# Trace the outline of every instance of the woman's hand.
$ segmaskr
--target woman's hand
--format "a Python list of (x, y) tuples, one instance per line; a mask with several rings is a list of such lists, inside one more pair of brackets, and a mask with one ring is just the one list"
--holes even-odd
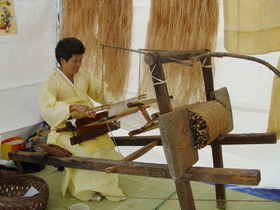
[(89, 118), (93, 118), (97, 115), (96, 114), (94, 111), (90, 111), (90, 107), (89, 107), (85, 105), (70, 105), (69, 110), (70, 108), (70, 113), (74, 111), (78, 111), (77, 112), (86, 114)]

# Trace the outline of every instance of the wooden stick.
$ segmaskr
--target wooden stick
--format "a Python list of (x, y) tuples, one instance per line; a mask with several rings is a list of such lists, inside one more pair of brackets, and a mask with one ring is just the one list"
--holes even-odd
[(142, 94), (138, 96), (138, 99), (141, 100), (146, 98), (147, 96), (147, 94)]
[(154, 122), (154, 120), (152, 123), (148, 123), (142, 127), (140, 128), (129, 132), (129, 136), (131, 137), (138, 134), (149, 131), (155, 129), (157, 129), (159, 127), (158, 122)]
[(155, 98), (151, 99), (141, 100), (138, 101), (132, 102), (127, 103), (127, 107), (130, 107), (128, 108), (132, 107), (140, 105), (138, 104), (145, 105), (155, 103), (157, 103), (157, 99)]
[[(127, 156), (121, 160), (123, 162), (128, 161), (132, 161), (140, 157), (145, 154), (149, 151), (155, 146), (158, 145), (160, 141), (156, 141), (152, 142), (136, 151)], [(116, 166), (110, 166), (111, 167), (107, 167), (105, 170), (106, 173), (112, 173), (116, 171)]]
[(144, 117), (148, 123), (152, 122), (152, 120), (149, 114), (145, 108), (144, 109), (143, 105), (139, 104), (138, 107)]
[[(131, 108), (130, 107), (138, 106), (139, 104), (143, 105), (154, 104), (152, 103), (157, 103), (157, 99), (155, 98), (150, 98), (152, 99), (141, 100), (127, 103), (127, 107)], [(173, 96), (169, 96), (170, 99), (173, 99)]]
[[(99, 121), (97, 121), (83, 126), (89, 126), (96, 125), (98, 124), (111, 122), (126, 116), (134, 113), (140, 110), (139, 109), (138, 107), (131, 107), (133, 108), (128, 108), (126, 109), (122, 112), (114, 116), (106, 118), (104, 118)], [(147, 107), (146, 105), (145, 108)]]
[(159, 144), (159, 141), (154, 141), (147, 145), (134, 152), (122, 159), (122, 161), (132, 161), (147, 153), (149, 151), (155, 146)]
[(200, 54), (202, 55), (192, 57), (192, 60), (200, 60), (200, 61), (210, 57), (230, 57), (237, 58), (254, 61), (264, 65), (274, 72), (276, 75), (280, 77), (280, 71), (273, 66), (269, 63), (261, 59), (254, 57), (246, 55), (232, 53), (216, 52), (209, 52), (211, 53)]
[(87, 114), (93, 112), (103, 111), (103, 110), (111, 108), (110, 107), (110, 105), (102, 105), (100, 106), (94, 107), (89, 109), (86, 113)]
[(167, 61), (169, 61), (184, 65), (190, 67), (194, 65), (192, 64), (191, 63), (176, 59), (172, 58), (167, 58)]

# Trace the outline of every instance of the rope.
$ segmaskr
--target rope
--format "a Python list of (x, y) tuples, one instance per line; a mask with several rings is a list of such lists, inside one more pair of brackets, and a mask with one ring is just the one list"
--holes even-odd
[(151, 77), (156, 80), (160, 82), (158, 82), (153, 84), (155, 86), (156, 85), (163, 84), (166, 82), (164, 81), (159, 79), (153, 76), (152, 74), (156, 66), (156, 64), (155, 64), (152, 69), (150, 73), (151, 73)]
[[(139, 53), (139, 60), (138, 75), (138, 88), (137, 95), (140, 95), (141, 87), (141, 74), (142, 60), (142, 55), (143, 54)], [(140, 51), (141, 51), (141, 49), (137, 49)]]
[(201, 66), (204, 68), (212, 68), (212, 65), (205, 65), (205, 64), (207, 60), (207, 58), (203, 59), (203, 61), (201, 62)]
[(101, 46), (101, 52), (102, 56), (101, 54), (102, 60), (101, 79), (102, 84), (101, 85), (101, 95), (102, 93), (101, 98), (101, 105), (104, 105), (105, 103), (104, 88), (104, 46)]
[[(262, 203), (260, 202), (271, 203), (280, 202), (280, 200), (275, 200), (277, 201), (271, 200), (252, 200), (234, 199), (192, 199), (195, 201), (209, 201), (218, 202), (216, 201), (223, 202), (255, 202)], [(126, 196), (127, 200), (128, 198), (135, 199), (139, 199), (156, 200), (180, 200), (177, 198), (170, 198), (171, 196), (176, 193), (176, 190), (173, 194), (167, 198), (163, 198), (147, 197), (142, 197), (130, 196)], [(118, 197), (122, 198), (122, 196), (104, 195), (102, 196), (109, 197)]]
[(122, 157), (122, 160), (124, 156), (122, 154), (117, 144), (111, 129), (110, 128), (108, 122), (106, 122), (106, 124), (108, 128), (109, 132), (114, 143), (115, 144), (118, 151)]
[(122, 47), (114, 46), (103, 44), (101, 44), (102, 47), (106, 47), (120, 49), (134, 52), (142, 54), (147, 54), (147, 53), (142, 51), (136, 50), (131, 49)]
[(166, 199), (157, 206), (154, 210), (160, 209), (162, 205), (163, 206), (168, 200), (169, 199), (178, 192), (174, 191), (170, 196), (169, 195), (167, 199)]

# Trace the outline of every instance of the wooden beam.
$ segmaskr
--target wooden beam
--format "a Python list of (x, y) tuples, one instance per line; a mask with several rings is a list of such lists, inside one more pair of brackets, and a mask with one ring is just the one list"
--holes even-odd
[(159, 144), (157, 144), (162, 146), (161, 140), (161, 136), (160, 135), (156, 135), (156, 136), (122, 136), (115, 136), (114, 139), (115, 140), (117, 145), (120, 146), (143, 146), (148, 144), (154, 141), (159, 141)]
[[(162, 62), (160, 62), (160, 58), (157, 52), (152, 54), (149, 54), (151, 57), (152, 63), (149, 63), (145, 62), (149, 65), (150, 69), (150, 72), (152, 76), (152, 79), (154, 88), (156, 95), (157, 100), (159, 109), (160, 110), (160, 114), (163, 114), (172, 111), (172, 107), (169, 96), (164, 74), (162, 66)], [(146, 56), (145, 57), (149, 55), (144, 55)]]
[[(227, 206), (226, 199), (226, 190), (224, 184), (217, 183), (215, 184), (216, 200), (217, 198), (216, 204), (218, 209), (226, 209), (226, 204)], [(222, 146), (220, 145), (211, 145), (213, 161), (213, 166), (216, 168), (222, 168), (224, 167), (223, 164), (222, 150)]]
[(272, 65), (266, 61), (258, 58), (256, 57), (245, 55), (233, 53), (219, 52), (207, 52), (209, 53), (202, 54), (198, 56), (193, 58), (193, 60), (198, 60), (202, 61), (205, 59), (212, 57), (227, 57), (238, 58), (253, 61), (261, 64), (265, 66), (275, 73), (279, 78), (280, 76), (280, 71)]
[[(195, 210), (195, 205), (191, 188), (191, 186), (190, 182), (187, 182), (181, 179), (179, 179), (175, 181), (176, 189), (177, 189), (177, 193), (180, 203), (181, 210), (190, 210), (194, 209)], [(184, 196), (184, 195), (188, 195), (189, 199), (187, 200)]]
[[(188, 60), (193, 60), (194, 55), (195, 56), (198, 56), (202, 54), (207, 53), (210, 51), (206, 49), (202, 49), (200, 50), (196, 50), (178, 51), (159, 51), (155, 52), (160, 56), (158, 57), (159, 61), (163, 64), (165, 63), (176, 62), (173, 60), (181, 60), (179, 61)], [(153, 57), (155, 53), (147, 53), (144, 57), (146, 64), (151, 65), (156, 64), (154, 63), (158, 60), (157, 59)]]
[(252, 144), (276, 144), (277, 142), (276, 133), (247, 133), (249, 134), (243, 133), (245, 134), (227, 134), (225, 138), (222, 140), (216, 140), (212, 142), (212, 145), (220, 144), (221, 145), (233, 145)]
[[(202, 70), (204, 82), (205, 92), (205, 94), (207, 101), (211, 100), (211, 94), (214, 90), (214, 82), (213, 78), (212, 67), (211, 58), (206, 58), (205, 60), (201, 60)], [(218, 144), (211, 148), (212, 149), (213, 165), (216, 168), (223, 168), (223, 163), (222, 148), (221, 144)], [(226, 196), (225, 185), (216, 183), (215, 186), (216, 194), (216, 198), (222, 199), (224, 201), (218, 201), (216, 202), (217, 208), (222, 209), (226, 209)], [(226, 135), (224, 132), (223, 136)]]
[(210, 94), (213, 90), (214, 92), (213, 79), (211, 59), (209, 58), (207, 58), (205, 62), (206, 63), (201, 62), (202, 68), (203, 79), (204, 79), (205, 94), (207, 101), (211, 101)]
[[(13, 151), (9, 153), (9, 158), (17, 162), (27, 162), (43, 164), (56, 166), (98, 171), (105, 171), (105, 169), (112, 166), (116, 167), (115, 173), (150, 177), (159, 178), (163, 178), (172, 179), (167, 164), (159, 164), (136, 162), (124, 162), (115, 160), (99, 159), (95, 158), (73, 157), (67, 157), (45, 156), (40, 159), (38, 158), (32, 158), (32, 152), (17, 151)], [(237, 169), (219, 168), (197, 167), (192, 167), (184, 173), (180, 180), (191, 181), (195, 181), (211, 183), (227, 184), (250, 185), (257, 185), (260, 181), (260, 170), (251, 169)]]
[[(152, 79), (155, 92), (158, 103), (159, 110), (161, 115), (168, 113), (172, 111), (172, 106), (170, 102), (168, 91), (162, 66), (162, 62), (159, 60), (163, 57), (158, 54), (159, 53), (154, 53), (151, 59), (155, 61), (153, 64), (147, 63), (146, 59), (145, 61), (150, 67), (150, 72), (152, 76)], [(179, 197), (180, 207), (181, 205), (181, 210), (195, 210), (194, 202), (192, 194), (191, 186), (189, 182), (190, 181), (184, 181), (179, 178), (174, 182), (176, 183), (177, 193)], [(166, 151), (170, 149), (169, 146), (164, 143), (163, 144), (164, 150)], [(176, 159), (175, 162), (179, 162), (183, 159)], [(185, 189), (181, 189), (185, 187), (188, 187)], [(172, 167), (172, 164), (168, 166)], [(182, 184), (177, 184), (179, 182)], [(183, 185), (183, 182), (187, 182), (185, 183)], [(166, 56), (164, 59), (166, 60)], [(170, 164), (170, 162), (167, 163)], [(185, 167), (184, 170), (186, 170)]]
[[(223, 140), (215, 140), (211, 143), (213, 144), (224, 145), (234, 145), (255, 144), (273, 144), (277, 143), (276, 133), (245, 133), (243, 134), (227, 134)], [(122, 136), (114, 137), (115, 140), (118, 146), (143, 146), (147, 144), (157, 140), (161, 141), (161, 137), (160, 135), (157, 135), (153, 136), (135, 136), (131, 137), (127, 136)], [(161, 143), (157, 144), (161, 146)]]

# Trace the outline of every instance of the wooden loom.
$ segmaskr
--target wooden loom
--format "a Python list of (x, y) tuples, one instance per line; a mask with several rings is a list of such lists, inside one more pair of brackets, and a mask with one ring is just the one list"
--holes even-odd
[[(159, 118), (160, 136), (118, 137), (114, 138), (118, 146), (144, 146), (121, 161), (90, 158), (74, 157), (61, 157), (51, 156), (47, 154), (37, 154), (18, 151), (9, 152), (9, 158), (17, 162), (31, 162), (59, 166), (124, 174), (136, 175), (160, 178), (173, 178), (175, 182), (180, 204), (182, 210), (194, 210), (195, 206), (191, 188), (190, 181), (198, 181), (203, 182), (216, 183), (216, 192), (217, 206), (220, 210), (226, 208), (225, 184), (257, 185), (260, 181), (260, 170), (238, 169), (233, 169), (223, 168), (222, 145), (253, 144), (261, 144), (276, 143), (276, 137), (275, 133), (252, 134), (226, 134), (230, 131), (230, 127), (224, 128), (219, 137), (223, 139), (222, 141), (217, 138), (211, 142), (212, 152), (213, 156), (214, 168), (200, 167), (192, 167), (198, 158), (197, 151), (194, 147), (193, 136), (189, 128), (187, 117), (181, 116), (188, 116), (189, 108), (188, 106), (173, 110), (171, 104), (166, 83), (162, 83), (154, 86), (161, 116)], [(206, 50), (193, 50), (189, 51), (171, 51), (148, 53), (145, 56), (145, 62), (150, 66), (152, 77), (165, 81), (162, 64), (170, 62), (184, 63), (187, 60), (194, 60), (203, 62), (202, 69), (204, 78), (206, 99), (210, 101), (217, 98), (221, 100), (225, 95), (224, 91), (214, 92), (212, 71), (211, 66), (211, 57), (216, 56), (220, 57), (227, 56), (243, 58), (256, 61), (265, 65), (272, 70), (275, 74), (280, 75), (277, 69), (264, 61), (250, 57), (244, 57), (239, 55), (212, 53)], [(155, 145), (163, 145), (168, 164), (155, 164), (136, 162), (130, 162), (142, 155)], [(179, 126), (174, 126), (174, 119), (180, 119)], [(158, 82), (153, 79), (154, 83)]]
[[(157, 99), (145, 99), (145, 95), (141, 95), (136, 98), (120, 102), (113, 103), (92, 108), (87, 112), (96, 112), (96, 116), (94, 118), (90, 118), (86, 117), (78, 119), (73, 119), (71, 118), (66, 121), (64, 128), (57, 128), (56, 132), (72, 131), (73, 135), (70, 139), (71, 145), (79, 144), (82, 142), (104, 134), (118, 129), (121, 127), (120, 123), (118, 120), (124, 117), (128, 116), (137, 112), (141, 113), (146, 121), (146, 123), (138, 129), (130, 131), (128, 134), (129, 136), (133, 136), (150, 130), (158, 128), (158, 123), (159, 113), (155, 113), (150, 115), (146, 109), (148, 108), (150, 104), (157, 102)], [(127, 107), (122, 107), (125, 105)]]

